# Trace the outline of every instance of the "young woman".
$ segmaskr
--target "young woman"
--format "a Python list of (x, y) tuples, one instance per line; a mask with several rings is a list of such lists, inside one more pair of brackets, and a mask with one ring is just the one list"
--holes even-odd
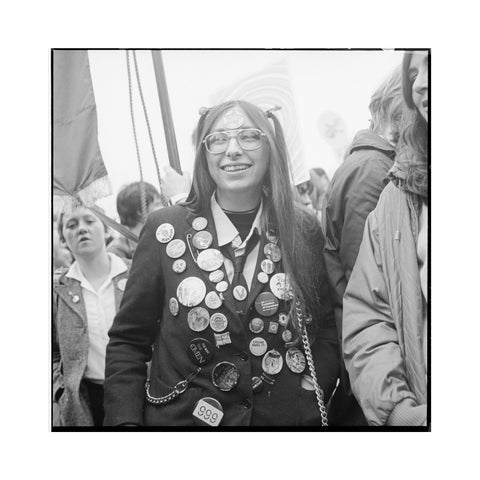
[[(321, 425), (326, 423), (325, 407), (336, 383), (339, 368), (333, 312), (322, 259), (323, 239), (316, 219), (296, 204), (282, 129), (275, 115), (242, 100), (202, 110), (196, 133), (196, 154), (192, 188), (185, 204), (163, 209), (151, 215), (141, 236), (122, 306), (111, 329), (107, 355), (105, 390), (105, 424), (110, 426), (133, 425), (160, 426), (288, 426)], [(152, 365), (148, 379), (146, 364), (150, 360)]]
[(128, 270), (126, 263), (118, 257), (106, 251), (106, 228), (100, 220), (86, 208), (80, 206), (70, 214), (61, 214), (58, 221), (58, 231), (61, 242), (69, 248), (75, 260), (69, 268), (56, 273), (54, 281), (53, 318), (53, 393), (55, 417), (53, 426), (101, 426), (103, 422), (103, 388), (105, 361), (105, 352), (108, 339), (107, 334), (119, 305), (125, 287)]
[(428, 169), (428, 53), (419, 51), (405, 53), (403, 64), (403, 91), (405, 100), (413, 115), (412, 121), (403, 133), (398, 155), (390, 174), (392, 181), (384, 190), (375, 209), (368, 217), (359, 254), (344, 296), (343, 339), (344, 356), (353, 391), (370, 425), (418, 426), (426, 424), (427, 382), (427, 329), (426, 308), (428, 300), (427, 283)]

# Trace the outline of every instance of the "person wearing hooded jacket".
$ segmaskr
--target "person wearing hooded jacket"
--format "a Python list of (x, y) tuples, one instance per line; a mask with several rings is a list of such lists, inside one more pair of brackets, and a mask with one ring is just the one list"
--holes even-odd
[(343, 352), (353, 391), (369, 424), (373, 426), (421, 426), (427, 424), (427, 326), (426, 315), (428, 299), (427, 283), (428, 255), (427, 233), (428, 213), (428, 51), (406, 52), (403, 62), (403, 92), (407, 106), (413, 111), (413, 120), (403, 132), (398, 155), (389, 176), (392, 181), (384, 190), (374, 211), (368, 216), (359, 253), (344, 296), (343, 335)]
[[(388, 181), (387, 174), (393, 165), (396, 145), (400, 134), (401, 120), (405, 109), (401, 89), (401, 69), (399, 65), (382, 83), (372, 95), (369, 107), (372, 118), (369, 129), (359, 131), (347, 151), (344, 162), (336, 171), (328, 190), (323, 204), (322, 225), (325, 237), (324, 257), (329, 280), (335, 291), (335, 316), (340, 345), (341, 344), (343, 296), (357, 257), (367, 216), (375, 207), (381, 193)], [(366, 425), (366, 421), (358, 404), (352, 394), (345, 369), (343, 369), (341, 381), (330, 404), (329, 417), (332, 425), (357, 426)]]

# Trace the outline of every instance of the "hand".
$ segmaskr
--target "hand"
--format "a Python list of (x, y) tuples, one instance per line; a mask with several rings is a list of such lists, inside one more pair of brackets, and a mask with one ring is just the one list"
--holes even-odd
[(191, 180), (189, 172), (185, 172), (181, 175), (172, 168), (172, 167), (168, 165), (164, 167), (164, 174), (162, 179), (161, 186), (162, 192), (166, 198), (170, 199), (182, 195), (185, 199), (188, 194), (191, 186)]

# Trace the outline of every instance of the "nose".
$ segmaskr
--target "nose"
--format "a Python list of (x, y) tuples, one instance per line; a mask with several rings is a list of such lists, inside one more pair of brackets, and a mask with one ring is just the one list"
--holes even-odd
[(86, 233), (88, 227), (85, 221), (81, 220), (79, 222), (78, 229), (78, 233), (81, 234)]
[(236, 137), (230, 137), (229, 140), (226, 152), (226, 156), (232, 158), (238, 157), (242, 154), (242, 150), (238, 142)]
[(418, 94), (428, 93), (428, 68), (424, 68), (419, 71), (414, 83), (413, 88)]

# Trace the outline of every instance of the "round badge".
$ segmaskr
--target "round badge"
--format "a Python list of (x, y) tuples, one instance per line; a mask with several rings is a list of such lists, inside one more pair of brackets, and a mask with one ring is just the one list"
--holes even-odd
[(222, 391), (229, 391), (233, 389), (238, 383), (239, 378), (240, 374), (236, 366), (229, 362), (222, 362), (217, 364), (213, 370), (212, 375), (212, 384)]
[(280, 248), (276, 245), (272, 243), (269, 243), (264, 246), (264, 253), (267, 257), (269, 259), (274, 262), (277, 262), (281, 260), (281, 252)]
[(169, 308), (170, 312), (173, 316), (177, 316), (179, 312), (179, 306), (178, 302), (176, 298), (172, 297), (169, 301)]
[(228, 322), (227, 317), (223, 314), (218, 312), (213, 314), (210, 318), (210, 326), (214, 332), (221, 332), (225, 330), (228, 324)]
[(273, 229), (271, 228), (267, 230), (266, 236), (269, 241), (270, 242), (276, 244), (278, 241), (276, 234), (276, 231)]
[(206, 287), (204, 283), (200, 278), (196, 277), (187, 277), (178, 285), (177, 290), (177, 297), (179, 302), (183, 305), (187, 307), (193, 307), (198, 305), (202, 302), (205, 297), (206, 291)]
[(283, 366), (283, 359), (280, 353), (276, 350), (272, 349), (265, 354), (262, 360), (262, 367), (263, 371), (267, 374), (272, 375), (278, 374), (281, 370)]
[(297, 348), (289, 348), (287, 351), (285, 356), (287, 365), (290, 370), (295, 373), (302, 373), (305, 369), (306, 364), (306, 360), (305, 356), (302, 351)]
[(207, 227), (208, 222), (206, 218), (202, 217), (197, 217), (193, 220), (192, 225), (192, 227), (196, 230), (198, 231), (203, 230)]
[(171, 258), (178, 258), (182, 256), (185, 252), (186, 250), (186, 245), (184, 241), (180, 239), (175, 239), (173, 240), (167, 244), (166, 251), (167, 255)]
[(120, 290), (123, 291), (124, 291), (126, 286), (127, 281), (128, 280), (124, 278), (119, 280), (117, 285)]
[(238, 234), (231, 243), (231, 245), (233, 248), (237, 248), (241, 245), (242, 241), (240, 236)]
[(216, 309), (220, 307), (222, 305), (222, 301), (218, 295), (215, 291), (211, 291), (206, 295), (205, 299), (205, 303), (209, 309)]
[(205, 271), (212, 272), (220, 268), (224, 261), (224, 257), (220, 251), (216, 249), (208, 249), (201, 251), (197, 258), (197, 263), (200, 268)]
[(207, 340), (203, 338), (195, 338), (189, 343), (187, 351), (188, 356), (191, 361), (198, 366), (202, 366), (206, 364), (213, 358), (214, 354), (214, 348), (211, 343)]
[(156, 237), (158, 241), (162, 243), (166, 243), (170, 242), (173, 238), (175, 233), (174, 227), (169, 223), (164, 223), (159, 226), (156, 231)]
[(256, 356), (260, 356), (264, 355), (268, 348), (267, 343), (265, 339), (261, 337), (257, 337), (252, 339), (249, 345), (249, 349), (252, 354)]
[(264, 292), (260, 293), (255, 301), (255, 309), (260, 315), (268, 317), (274, 315), (277, 311), (279, 306), (279, 302), (277, 298), (270, 292)]
[(228, 283), (225, 281), (220, 281), (216, 286), (216, 290), (219, 292), (225, 292), (228, 288)]
[(261, 378), (257, 376), (253, 376), (252, 379), (252, 389), (254, 393), (260, 393), (263, 389), (263, 382)]
[(281, 326), (286, 326), (288, 323), (288, 316), (286, 313), (282, 312), (280, 312), (278, 317), (278, 321)]
[(246, 288), (241, 285), (237, 285), (233, 290), (233, 295), (235, 299), (239, 301), (243, 301), (247, 296), (247, 292)]
[(249, 323), (249, 328), (252, 333), (260, 333), (264, 328), (264, 323), (262, 319), (256, 317), (252, 319)]
[(287, 343), (291, 341), (293, 336), (291, 331), (289, 330), (284, 330), (282, 334), (282, 340)]
[(192, 309), (188, 312), (187, 320), (188, 324), (191, 330), (198, 332), (205, 330), (209, 324), (209, 317), (210, 317), (208, 312), (205, 308), (201, 307), (196, 307)]
[(282, 300), (291, 300), (293, 297), (293, 293), (288, 278), (285, 273), (277, 273), (272, 276), (270, 280), (270, 289), (274, 295), (278, 298)]
[(257, 278), (260, 283), (264, 284), (268, 283), (269, 279), (268, 275), (264, 272), (263, 271), (258, 273)]
[(209, 274), (209, 280), (213, 283), (217, 283), (223, 280), (224, 277), (224, 273), (220, 270), (215, 270)]
[(261, 267), (262, 271), (269, 275), (273, 273), (275, 269), (275, 265), (274, 264), (271, 260), (267, 259), (264, 259), (261, 263)]
[(207, 231), (203, 230), (205, 231), (200, 231), (196, 233), (193, 237), (192, 241), (194, 245), (197, 249), (202, 250), (207, 249), (211, 245), (213, 241), (213, 237), (211, 233)]
[(76, 304), (77, 303), (80, 301), (80, 297), (78, 295), (74, 295), (72, 298), (72, 302)]
[(182, 259), (178, 259), (176, 260), (175, 260), (172, 266), (173, 271), (176, 273), (183, 273), (186, 269), (186, 265), (187, 267), (186, 261)]

